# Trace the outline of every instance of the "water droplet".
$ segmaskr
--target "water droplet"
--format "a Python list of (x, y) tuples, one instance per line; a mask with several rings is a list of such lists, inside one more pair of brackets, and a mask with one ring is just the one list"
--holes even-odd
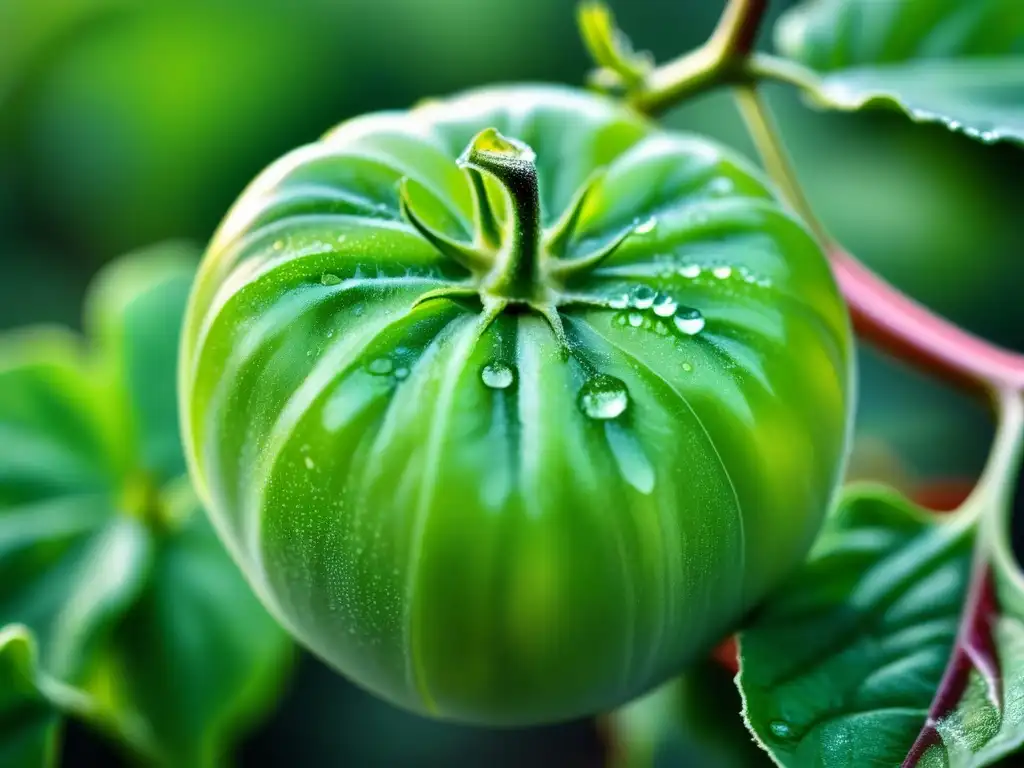
[(653, 288), (646, 285), (640, 285), (633, 292), (632, 302), (634, 307), (638, 309), (643, 310), (650, 308), (653, 304), (657, 295)]
[(315, 468), (315, 464), (311, 457), (307, 456), (304, 457), (304, 464), (308, 470), (312, 470)]
[(282, 250), (285, 244), (283, 240), (279, 239), (274, 241), (272, 245), (273, 250), (278, 251)]
[(373, 360), (368, 364), (367, 369), (371, 374), (378, 375), (386, 375), (392, 373), (394, 366), (393, 361), (388, 357), (381, 357)]
[(334, 334), (334, 332), (335, 331), (331, 330), (326, 333), (327, 338), (332, 338)]
[(696, 309), (687, 309), (677, 314), (674, 319), (676, 327), (683, 333), (687, 335), (695, 335), (705, 328), (706, 321), (702, 314)]
[(627, 318), (625, 313), (617, 313), (614, 318), (614, 321), (617, 326), (625, 326), (627, 323)]
[(338, 245), (344, 244), (347, 239), (347, 235), (343, 234), (339, 234), (336, 238), (336, 241)]
[(730, 277), (733, 271), (731, 266), (724, 265), (722, 266), (718, 266), (713, 269), (712, 272), (715, 277), (719, 279), (726, 279)]
[(635, 225), (634, 232), (638, 234), (646, 234), (651, 232), (657, 227), (657, 219), (653, 216)]
[(769, 729), (776, 738), (786, 739), (791, 738), (793, 734), (791, 726), (783, 721), (777, 720), (771, 722), (769, 725)]
[(702, 271), (700, 266), (696, 264), (689, 264), (683, 266), (678, 269), (678, 274), (683, 277), (692, 279), (698, 277)]
[(653, 312), (660, 317), (669, 317), (675, 314), (678, 306), (674, 298), (667, 294), (659, 293), (655, 298), (653, 302)]
[(638, 328), (643, 324), (643, 315), (638, 312), (630, 312), (628, 316), (628, 322), (631, 327)]
[(616, 309), (625, 309), (629, 304), (629, 295), (624, 293), (620, 296), (609, 299), (608, 303), (611, 308)]
[(403, 366), (395, 369), (394, 374), (397, 379), (402, 380), (408, 377), (409, 373), (409, 369)]
[(340, 284), (342, 282), (341, 278), (337, 275), (332, 273), (324, 273), (321, 278), (321, 284), (325, 286), (332, 286)]
[(511, 386), (514, 380), (514, 374), (512, 369), (508, 366), (500, 362), (494, 361), (485, 365), (481, 371), (481, 378), (484, 384), (489, 388), (502, 390)]
[(685, 361), (682, 365), (683, 370), (686, 372), (690, 372), (693, 370), (693, 366), (689, 363)]
[(579, 393), (577, 402), (581, 411), (590, 418), (600, 420), (606, 420), (613, 419), (621, 415), (626, 409), (629, 403), (628, 389), (623, 381), (611, 376), (599, 374), (587, 380), (582, 387)]
[(667, 335), (669, 332), (669, 328), (663, 321), (659, 320), (653, 326), (655, 332), (660, 335)]
[(717, 195), (726, 195), (731, 193), (735, 190), (735, 185), (732, 179), (724, 176), (714, 178), (709, 185), (709, 191)]

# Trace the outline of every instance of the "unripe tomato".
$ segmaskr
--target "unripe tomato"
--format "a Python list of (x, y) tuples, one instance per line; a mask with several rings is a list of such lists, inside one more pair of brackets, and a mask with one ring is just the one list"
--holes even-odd
[(491, 725), (556, 721), (611, 708), (647, 690), (703, 652), (804, 558), (841, 474), (848, 433), (851, 345), (845, 311), (819, 246), (746, 162), (705, 139), (663, 131), (615, 102), (566, 88), (511, 87), (486, 90), (400, 112), (361, 116), (274, 163), (246, 191), (220, 227), (194, 288), (183, 348), (182, 403), (193, 474), (224, 540), (269, 608), (304, 645), (355, 681), (402, 707), (441, 717)]

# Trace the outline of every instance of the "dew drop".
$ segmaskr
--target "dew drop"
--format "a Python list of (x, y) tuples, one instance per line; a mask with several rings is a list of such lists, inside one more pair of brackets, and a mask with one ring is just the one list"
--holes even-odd
[(715, 267), (712, 271), (712, 274), (719, 279), (728, 279), (732, 274), (733, 270), (731, 266), (724, 265)]
[(381, 357), (373, 360), (368, 364), (367, 369), (371, 374), (378, 375), (386, 375), (392, 373), (394, 366), (393, 361), (388, 357)]
[(394, 374), (397, 379), (402, 380), (406, 379), (409, 374), (409, 369), (403, 366), (395, 369)]
[(627, 409), (629, 402), (628, 390), (624, 382), (612, 376), (600, 374), (594, 376), (586, 381), (580, 390), (577, 401), (581, 411), (590, 418), (598, 420), (606, 420), (613, 419), (619, 416)]
[(625, 326), (627, 323), (627, 318), (625, 313), (619, 313), (614, 316), (614, 321), (617, 326)]
[(793, 734), (791, 726), (787, 723), (780, 720), (770, 722), (769, 729), (775, 737), (782, 739), (787, 739), (791, 738)]
[(693, 366), (689, 363), (685, 361), (682, 365), (683, 370), (686, 372), (690, 372), (693, 370)]
[(659, 335), (667, 335), (669, 332), (669, 328), (663, 321), (659, 320), (653, 326), (655, 332)]
[(638, 312), (630, 312), (628, 315), (628, 322), (631, 327), (638, 328), (643, 324), (643, 315)]
[(657, 227), (657, 221), (655, 217), (651, 217), (641, 222), (636, 224), (633, 231), (638, 234), (646, 234), (651, 232)]
[(484, 366), (481, 372), (481, 379), (486, 386), (492, 389), (502, 390), (511, 386), (514, 380), (513, 370), (508, 366), (501, 362), (493, 361)]
[(625, 309), (629, 304), (629, 295), (624, 293), (620, 296), (612, 297), (608, 302), (609, 307), (616, 309)]
[(646, 285), (640, 285), (633, 292), (632, 303), (635, 308), (642, 310), (650, 308), (653, 304), (657, 295), (653, 289)]
[(283, 240), (279, 239), (274, 241), (272, 245), (273, 250), (278, 251), (282, 250), (285, 244)]
[(678, 306), (673, 297), (667, 294), (659, 293), (655, 298), (653, 302), (653, 312), (660, 317), (670, 317), (675, 314)]
[(687, 335), (695, 335), (705, 328), (706, 321), (702, 314), (696, 309), (687, 309), (677, 314), (674, 319), (676, 327), (683, 333)]
[(678, 269), (678, 274), (683, 277), (692, 279), (698, 277), (702, 271), (700, 266), (696, 264), (689, 264), (683, 266)]
[(311, 457), (307, 456), (304, 457), (304, 464), (308, 470), (312, 470), (315, 468), (315, 464)]
[(340, 284), (342, 281), (338, 275), (329, 272), (323, 274), (321, 278), (321, 284), (325, 286), (332, 286)]

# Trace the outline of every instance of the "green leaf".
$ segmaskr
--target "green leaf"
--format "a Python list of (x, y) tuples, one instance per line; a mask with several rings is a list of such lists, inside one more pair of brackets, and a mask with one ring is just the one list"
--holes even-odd
[(898, 109), (917, 122), (941, 124), (949, 129), (986, 143), (1009, 140), (1024, 144), (1024, 56), (1012, 58), (973, 60), (969, 62), (935, 61), (919, 61), (874, 68), (862, 68), (840, 72), (823, 78), (818, 89), (811, 94), (812, 101), (823, 108), (847, 111), (875, 108)]
[(86, 304), (86, 327), (98, 347), (97, 356), (111, 388), (119, 390), (124, 403), (120, 433), (134, 470), (143, 470), (156, 482), (163, 482), (182, 475), (185, 470), (177, 417), (176, 374), (179, 338), (185, 305), (197, 265), (195, 248), (184, 244), (169, 243), (141, 251), (103, 271), (94, 282)]
[(1018, 0), (864, 0), (807, 0), (782, 16), (776, 28), (776, 45), (783, 54), (821, 72), (918, 60), (960, 59), (1024, 54), (1024, 16)]
[(876, 2), (872, 0), (825, 0), (805, 3), (784, 16), (777, 27), (777, 45), (786, 55), (827, 74), (808, 94), (813, 102), (822, 108), (849, 111), (876, 108), (898, 109), (915, 121), (938, 124), (988, 143), (1004, 140), (1024, 142), (1024, 19), (1018, 0), (905, 0), (901, 2)]
[[(749, 726), (780, 765), (851, 766), (880, 765), (973, 767), (990, 765), (1018, 748), (1024, 739), (1024, 603), (1015, 564), (995, 556), (987, 543), (971, 555), (980, 533), (970, 510), (945, 518), (932, 517), (892, 492), (878, 489), (851, 491), (841, 504), (802, 573), (772, 601), (741, 636), (741, 670), (739, 680)], [(998, 518), (989, 505), (984, 520)]]
[[(108, 691), (115, 709), (139, 713), (148, 724), (168, 764), (176, 766), (223, 766), (227, 744), (268, 707), (290, 667), (288, 639), (253, 596), (235, 565), (228, 559), (204, 516), (196, 513), (181, 530), (160, 541), (151, 585), (120, 627), (105, 666), (105, 679), (94, 686)], [(167, 671), (175, 670), (172, 684)]]
[(0, 629), (0, 765), (10, 768), (24, 768), (54, 765), (58, 748), (57, 737), (60, 719), (59, 712), (41, 691), (37, 683), (37, 662), (35, 645), (29, 630), (20, 624)]
[[(62, 331), (24, 331), (0, 339), (0, 625), (17, 622), (36, 635), (41, 670), (54, 686), (79, 685), (88, 705), (60, 707), (113, 736), (134, 754), (168, 766), (221, 764), (230, 739), (266, 709), (287, 666), (285, 636), (255, 599), (203, 516), (188, 485), (178, 434), (175, 388), (178, 335), (197, 254), (181, 245), (154, 248), (114, 263), (96, 280), (87, 303), (88, 345)], [(25, 726), (24, 739), (32, 736), (30, 720), (3, 720)]]
[(60, 679), (75, 680), (83, 673), (88, 648), (95, 646), (103, 632), (137, 596), (149, 562), (149, 538), (137, 521), (115, 517), (114, 472), (109, 460), (108, 420), (74, 340), (63, 333), (48, 331), (11, 335), (0, 343), (0, 625), (15, 622), (27, 625), (39, 638), (43, 668)]

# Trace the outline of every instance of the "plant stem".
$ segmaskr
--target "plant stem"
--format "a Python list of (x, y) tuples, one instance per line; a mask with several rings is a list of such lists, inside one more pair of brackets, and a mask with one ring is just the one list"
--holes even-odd
[(726, 60), (735, 59), (746, 59), (751, 54), (761, 25), (768, 8), (769, 0), (729, 0), (711, 40), (712, 45), (720, 46), (722, 58)]
[(790, 162), (767, 104), (753, 84), (736, 88), (738, 106), (767, 170), (791, 204), (821, 241), (829, 256), (841, 291), (846, 301), (857, 333), (900, 359), (910, 362), (969, 390), (983, 391), (992, 396), (999, 390), (1019, 390), (1024, 388), (1024, 355), (1001, 348), (962, 329), (909, 298), (865, 267), (831, 238), (809, 204)]

